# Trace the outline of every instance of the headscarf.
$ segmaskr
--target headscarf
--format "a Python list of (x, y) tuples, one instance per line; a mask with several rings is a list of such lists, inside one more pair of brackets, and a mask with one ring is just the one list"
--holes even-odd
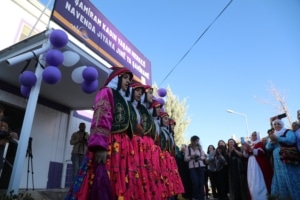
[[(110, 74), (105, 82), (104, 86), (111, 88), (115, 90), (119, 89), (118, 88), (119, 82), (119, 76), (123, 75), (124, 74), (129, 74), (131, 77), (132, 79), (133, 75), (132, 72), (126, 68), (120, 68), (114, 67)], [(117, 91), (121, 94), (121, 95), (126, 101), (126, 102), (128, 101), (130, 97), (126, 96), (126, 92), (122, 90)]]
[(115, 90), (116, 90), (118, 86), (118, 83), (119, 77), (117, 76), (113, 78), (113, 80), (112, 78), (110, 82), (108, 82), (108, 84), (106, 86)]
[[(145, 93), (147, 88), (148, 88), (148, 85), (145, 85), (141, 83), (137, 82), (133, 83), (132, 83), (130, 87), (130, 96), (129, 94), (130, 98), (130, 102), (131, 100), (133, 103), (134, 99), (134, 90), (138, 88), (142, 88), (143, 92), (142, 98), (143, 97)], [(141, 97), (140, 103), (144, 102), (143, 101), (143, 100)]]
[(278, 131), (275, 130), (274, 134), (278, 137), (282, 135), (283, 135), (286, 130), (285, 126), (284, 128), (284, 123), (281, 119), (277, 119), (273, 121), (273, 123), (272, 121), (273, 127), (275, 123), (279, 123), (283, 126), (281, 126), (282, 128)]
[(169, 125), (176, 125), (176, 123), (174, 119), (170, 118), (169, 119)]
[(115, 83), (116, 81), (117, 85), (116, 86), (112, 86), (112, 87), (116, 87), (117, 89), (118, 82), (118, 77), (124, 74), (129, 74), (131, 76), (131, 80), (133, 77), (133, 73), (128, 69), (124, 67), (124, 68), (113, 67), (111, 72), (108, 77), (107, 80), (106, 80), (104, 85), (107, 86), (108, 86), (108, 85), (112, 80), (113, 79), (117, 77), (117, 81), (114, 80)]
[[(142, 95), (141, 102), (147, 109), (151, 110), (151, 106), (150, 108), (152, 101), (151, 103), (147, 101), (148, 92), (151, 90), (153, 90), (153, 88), (149, 85), (145, 85), (145, 93)], [(151, 113), (152, 115), (152, 112)]]
[(254, 132), (251, 134), (256, 133), (256, 140), (254, 141), (251, 140), (251, 142), (250, 140), (251, 146), (257, 144), (259, 141), (260, 143), (260, 132), (254, 131), (256, 132)]

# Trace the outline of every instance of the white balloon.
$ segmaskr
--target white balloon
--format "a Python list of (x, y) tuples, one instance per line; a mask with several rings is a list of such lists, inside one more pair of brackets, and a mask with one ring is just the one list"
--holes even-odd
[(63, 51), (64, 60), (62, 64), (67, 67), (71, 67), (77, 63), (80, 59), (79, 53), (78, 55), (76, 52), (70, 51), (65, 51), (64, 53)]
[(82, 75), (83, 71), (87, 66), (80, 66), (82, 67), (78, 67), (73, 70), (71, 76), (73, 81), (77, 83), (83, 83), (84, 79)]

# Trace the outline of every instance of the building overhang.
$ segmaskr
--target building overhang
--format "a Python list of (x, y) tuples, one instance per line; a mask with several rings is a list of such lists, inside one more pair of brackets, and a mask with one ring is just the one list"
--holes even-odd
[[(99, 60), (96, 55), (91, 55), (92, 52), (87, 51), (70, 40), (65, 47), (60, 49), (62, 52), (67, 51), (72, 51), (76, 53), (80, 56), (80, 60), (74, 65), (70, 67), (63, 66), (59, 66), (62, 76), (61, 80), (56, 84), (52, 85), (48, 84), (43, 81), (42, 82), (39, 95), (39, 101), (41, 98), (65, 107), (71, 110), (92, 109), (94, 99), (96, 92), (89, 94), (85, 93), (81, 88), (81, 84), (73, 81), (71, 74), (74, 69), (84, 66), (91, 66), (96, 68), (99, 75), (98, 79), (99, 83), (98, 89), (102, 87), (110, 71), (109, 67)], [(33, 51), (42, 47), (48, 40), (50, 30), (47, 30), (15, 44), (0, 51), (0, 75), (1, 89), (10, 90), (17, 95), (21, 95), (20, 89), (21, 85), (19, 81), (19, 77), (25, 66), (28, 64), (26, 69), (34, 72), (37, 65), (37, 59), (33, 57), (29, 59), (18, 63), (11, 66), (7, 61), (9, 59), (27, 52)]]

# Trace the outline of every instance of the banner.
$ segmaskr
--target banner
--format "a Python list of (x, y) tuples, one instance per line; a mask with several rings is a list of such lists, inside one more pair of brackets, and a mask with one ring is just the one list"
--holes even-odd
[(57, 0), (55, 2), (51, 17), (51, 20), (59, 25), (79, 40), (87, 45), (92, 50), (101, 56), (113, 66), (125, 67), (131, 70), (138, 79), (143, 83), (152, 85), (151, 70), (151, 64), (149, 60), (135, 47), (104, 17), (101, 12), (97, 10), (91, 2), (87, 0)]

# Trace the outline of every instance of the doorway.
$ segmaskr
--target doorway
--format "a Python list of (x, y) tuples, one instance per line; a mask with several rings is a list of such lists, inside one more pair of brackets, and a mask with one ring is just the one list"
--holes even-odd
[[(14, 132), (16, 132), (20, 137), (20, 134), (22, 126), (25, 113), (25, 110), (14, 105), (9, 104), (5, 102), (0, 102), (4, 107), (4, 119), (9, 125), (9, 129)], [(9, 142), (8, 148), (7, 151), (5, 158), (5, 162), (3, 168), (0, 179), (0, 189), (7, 189), (10, 179), (12, 171), (12, 166), (14, 163), (14, 161), (17, 149), (17, 143), (13, 142)]]

